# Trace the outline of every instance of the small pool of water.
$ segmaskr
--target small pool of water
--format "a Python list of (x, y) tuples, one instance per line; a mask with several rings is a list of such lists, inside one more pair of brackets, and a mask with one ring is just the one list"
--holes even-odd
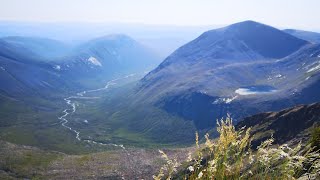
[(274, 88), (274, 87), (266, 85), (261, 85), (257, 86), (250, 86), (238, 88), (238, 89), (234, 92), (240, 95), (255, 95), (260, 94), (273, 93), (277, 91), (278, 90)]

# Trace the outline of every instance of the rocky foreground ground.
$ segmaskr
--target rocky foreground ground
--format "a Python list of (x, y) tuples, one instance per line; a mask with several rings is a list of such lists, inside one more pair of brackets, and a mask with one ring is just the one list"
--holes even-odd
[[(163, 160), (157, 149), (128, 149), (124, 150), (122, 149), (82, 155), (68, 155), (63, 153), (43, 150), (34, 147), (18, 145), (2, 141), (0, 141), (0, 179), (152, 179), (152, 175), (157, 173), (163, 163)], [(171, 158), (175, 157), (180, 161), (184, 161), (187, 157), (189, 149), (171, 149), (165, 151)]]

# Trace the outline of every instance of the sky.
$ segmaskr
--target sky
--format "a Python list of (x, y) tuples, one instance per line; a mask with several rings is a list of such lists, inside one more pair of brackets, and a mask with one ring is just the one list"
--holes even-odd
[(83, 22), (106, 23), (136, 23), (162, 25), (190, 26), (213, 25), (225, 25), (246, 20), (253, 20), (278, 27), (287, 28), (296, 28), (310, 30), (320, 30), (320, 0), (0, 0), (0, 20), (11, 21), (59, 22)]

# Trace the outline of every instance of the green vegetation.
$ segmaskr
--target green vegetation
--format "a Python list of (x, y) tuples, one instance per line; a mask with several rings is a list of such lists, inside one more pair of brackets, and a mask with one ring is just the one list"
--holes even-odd
[[(184, 119), (174, 116), (159, 108), (142, 104), (136, 104), (132, 107), (128, 107), (127, 101), (134, 101), (132, 88), (134, 87), (136, 78), (120, 80), (117, 84), (106, 90), (88, 93), (85, 97), (93, 97), (93, 99), (71, 99), (77, 104), (77, 109), (75, 113), (68, 115), (68, 126), (80, 132), (81, 139), (88, 139), (107, 144), (120, 144), (126, 147), (148, 148), (184, 147), (187, 145), (191, 145), (195, 128), (192, 121), (185, 121)], [(70, 154), (79, 154), (97, 152), (116, 149), (112, 146), (105, 146), (79, 141), (75, 137), (75, 133), (61, 126), (58, 117), (62, 115), (62, 111), (66, 108), (71, 108), (62, 100), (69, 95), (62, 94), (54, 96), (31, 98), (19, 101), (12, 99), (0, 97), (0, 140), (23, 145), (35, 146), (44, 149), (53, 150)]]
[(86, 147), (87, 143), (80, 142), (75, 139), (75, 134), (60, 125), (58, 117), (66, 106), (62, 99), (50, 99), (46, 100), (42, 99), (33, 99), (32, 102), (28, 101), (17, 101), (9, 99), (1, 99), (0, 104), (0, 140), (6, 141), (12, 143), (39, 147), (43, 149), (47, 149), (54, 150), (71, 154), (88, 153), (97, 151), (106, 150), (106, 148), (98, 147)]
[(320, 150), (320, 127), (316, 127), (312, 129), (310, 141), (311, 147), (313, 147), (315, 151), (316, 151)]
[(132, 88), (132, 85), (131, 85), (116, 87), (114, 86), (106, 91), (100, 92), (89, 93), (85, 96), (97, 97), (98, 96), (101, 98), (89, 99), (76, 99), (77, 107), (77, 112), (68, 117), (71, 117), (70, 125), (81, 132), (80, 136), (83, 138), (90, 139), (100, 142), (107, 143), (122, 144), (126, 147), (140, 147), (147, 148), (174, 147), (191, 145), (195, 128), (192, 121), (187, 121), (179, 117), (174, 116), (159, 108), (152, 106), (147, 106), (143, 104), (135, 104), (129, 107), (127, 102), (135, 101), (128, 92), (134, 92), (128, 89)]
[(42, 179), (43, 174), (47, 169), (49, 167), (50, 163), (62, 157), (62, 154), (54, 152), (45, 151), (30, 147), (23, 147), (6, 142), (0, 141), (1, 145), (0, 150), (0, 154), (2, 158), (0, 158), (0, 170), (5, 172), (12, 177), (19, 178), (23, 178)]
[[(291, 148), (286, 144), (279, 146), (272, 145), (274, 139), (272, 138), (265, 141), (255, 150), (251, 150), (251, 144), (250, 127), (246, 130), (242, 129), (236, 132), (230, 117), (218, 123), (217, 129), (220, 135), (218, 139), (214, 140), (210, 139), (207, 133), (205, 137), (206, 141), (203, 145), (199, 145), (198, 134), (196, 134), (196, 151), (192, 157), (190, 153), (187, 163), (183, 166), (179, 167), (175, 159), (169, 159), (164, 152), (160, 151), (162, 157), (166, 160), (166, 164), (161, 168), (159, 174), (153, 178), (157, 180), (177, 178), (191, 179), (282, 179), (296, 179), (300, 177), (309, 177), (315, 179), (320, 178), (320, 156), (318, 151), (315, 151), (309, 146), (303, 149), (300, 143), (295, 148)], [(312, 136), (311, 144), (315, 143), (319, 137), (319, 131), (315, 130)], [(179, 168), (183, 169), (178, 171)]]

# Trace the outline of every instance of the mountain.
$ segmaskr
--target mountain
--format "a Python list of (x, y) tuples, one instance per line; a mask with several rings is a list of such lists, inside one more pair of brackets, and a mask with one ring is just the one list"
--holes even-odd
[(160, 67), (162, 67), (174, 60), (175, 62), (179, 61), (179, 58), (183, 58), (183, 61), (190, 61), (194, 62), (216, 60), (222, 59), (223, 60), (244, 60), (244, 61), (261, 59), (276, 58), (282, 58), (292, 53), (308, 43), (305, 41), (292, 36), (272, 27), (252, 21), (244, 21), (246, 22), (237, 23), (226, 27), (205, 32), (201, 36), (181, 47), (166, 59)]
[[(178, 76), (183, 74), (184, 78), (175, 78), (175, 81), (183, 81), (179, 82), (170, 83), (170, 86), (185, 83), (195, 83), (203, 78), (196, 78), (199, 76), (211, 76), (215, 68), (224, 69), (232, 64), (239, 63), (239, 62), (254, 63), (258, 61), (264, 61), (282, 58), (298, 50), (303, 46), (308, 44), (308, 42), (296, 38), (272, 27), (251, 21), (244, 21), (246, 22), (239, 23), (220, 29), (209, 31), (202, 34), (201, 36), (180, 48), (167, 58), (153, 71), (148, 74), (142, 81), (146, 81), (145, 86), (147, 86), (160, 76), (168, 76), (173, 77), (176, 75)], [(200, 71), (204, 70), (211, 70), (205, 73)], [(196, 79), (190, 81), (189, 77)], [(191, 74), (188, 76), (185, 74)]]
[(242, 121), (237, 124), (237, 128), (246, 127), (252, 127), (252, 133), (255, 134), (253, 144), (253, 146), (257, 146), (263, 141), (269, 138), (273, 135), (276, 144), (280, 144), (287, 143), (289, 140), (292, 143), (296, 143), (300, 141), (307, 142), (312, 128), (320, 125), (320, 103), (313, 103), (315, 104), (304, 105), (300, 105), (290, 108), (285, 109), (278, 112), (267, 112), (254, 115), (246, 118)]
[(59, 72), (65, 75), (71, 76), (76, 79), (87, 78), (96, 78), (98, 77), (103, 78), (126, 74), (146, 71), (146, 70), (150, 69), (158, 64), (160, 59), (149, 49), (126, 35), (117, 34), (115, 35), (110, 35), (94, 39), (75, 47), (70, 54), (56, 61), (52, 62), (57, 72)]
[(320, 43), (320, 33), (307, 31), (292, 29), (287, 29), (283, 30), (283, 31), (294, 36), (298, 38), (303, 39), (310, 42), (315, 43)]
[(137, 101), (153, 104), (169, 113), (193, 122), (198, 129), (205, 129), (211, 126), (215, 126), (214, 120), (222, 117), (229, 113), (237, 120), (250, 115), (265, 111), (278, 110), (301, 103), (310, 103), (320, 101), (320, 96), (316, 94), (319, 89), (320, 46), (297, 38), (278, 29), (259, 23), (251, 21), (246, 21), (206, 32), (194, 40), (180, 48), (163, 61), (159, 66), (144, 77), (140, 82), (140, 86), (137, 91)]

